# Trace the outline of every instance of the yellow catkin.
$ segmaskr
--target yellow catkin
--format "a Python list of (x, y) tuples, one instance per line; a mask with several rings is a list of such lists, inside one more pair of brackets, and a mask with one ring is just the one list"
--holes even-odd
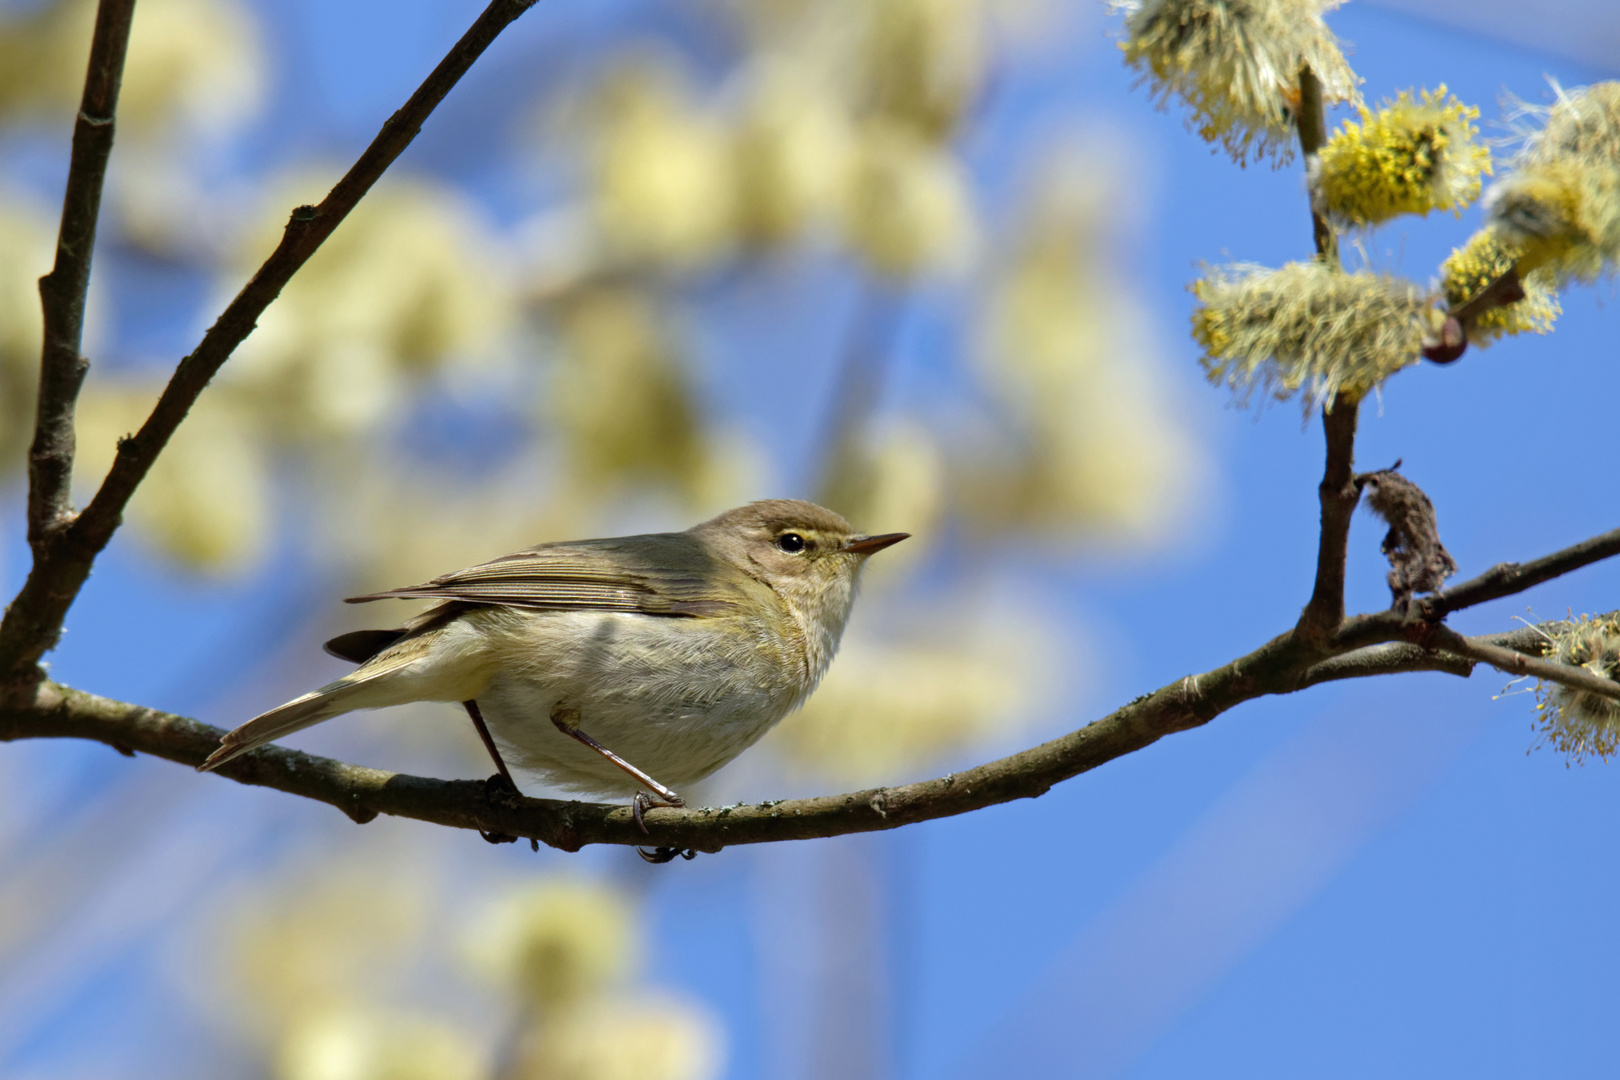
[(1559, 101), (1545, 112), (1542, 130), (1530, 133), (1514, 163), (1515, 171), (1492, 189), (1487, 199), (1491, 219), (1505, 240), (1522, 249), (1517, 266), (1521, 278), (1542, 267), (1559, 283), (1572, 279), (1589, 282), (1615, 273), (1620, 259), (1620, 83), (1610, 82), (1559, 94)]
[(1126, 14), (1126, 40), (1121, 44), (1127, 63), (1140, 72), (1160, 107), (1176, 97), (1191, 108), (1190, 124), (1207, 141), (1221, 145), (1238, 164), (1270, 158), (1275, 166), (1291, 160), (1293, 152), (1292, 114), (1299, 101), (1298, 77), (1301, 67), (1308, 64), (1321, 83), (1325, 102), (1356, 101), (1358, 81), (1321, 16), (1337, 5), (1336, 0), (1122, 0), (1113, 6)]
[(1557, 103), (1545, 111), (1543, 129), (1528, 136), (1522, 154), (1522, 162), (1532, 164), (1563, 160), (1583, 161), (1590, 164), (1613, 163), (1620, 160), (1620, 82), (1611, 81), (1569, 91), (1560, 90)]
[[(1464, 247), (1456, 249), (1441, 265), (1441, 284), (1448, 306), (1455, 310), (1518, 262), (1523, 248), (1503, 240), (1496, 228), (1487, 226), (1472, 236)], [(1485, 345), (1505, 335), (1513, 335), (1527, 331), (1542, 334), (1549, 333), (1561, 309), (1552, 275), (1546, 269), (1537, 269), (1521, 281), (1526, 297), (1514, 303), (1491, 308), (1477, 318), (1469, 338), (1475, 345)]]
[(1482, 173), (1491, 172), (1490, 151), (1476, 142), (1478, 110), (1448, 95), (1443, 84), (1436, 91), (1422, 91), (1419, 100), (1404, 92), (1375, 112), (1361, 109), (1361, 123), (1347, 121), (1321, 151), (1314, 189), (1320, 208), (1330, 217), (1351, 225), (1373, 225), (1403, 214), (1423, 215), (1435, 210), (1459, 211), (1479, 197)]
[(1303, 391), (1306, 407), (1329, 400), (1341, 392), (1359, 397), (1392, 374), (1418, 360), (1425, 336), (1431, 329), (1431, 299), (1412, 281), (1365, 272), (1345, 274), (1314, 261), (1289, 264), (1274, 270), (1248, 264), (1218, 268), (1190, 287), (1202, 304), (1193, 314), (1192, 336), (1206, 351), (1201, 361), (1211, 382), (1228, 386), (1246, 403), (1256, 390), (1283, 400)]
[[(1537, 731), (1541, 745), (1548, 745), (1579, 763), (1590, 757), (1606, 760), (1620, 750), (1620, 700), (1558, 684), (1543, 682), (1537, 684)], [(1620, 681), (1620, 619), (1612, 613), (1605, 616), (1578, 618), (1553, 635), (1547, 658), (1560, 663), (1581, 667), (1598, 676)]]

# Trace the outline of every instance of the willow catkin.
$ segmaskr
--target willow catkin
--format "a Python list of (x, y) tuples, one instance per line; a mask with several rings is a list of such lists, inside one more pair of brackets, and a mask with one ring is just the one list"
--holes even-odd
[(1245, 403), (1258, 391), (1282, 400), (1302, 393), (1307, 406), (1330, 400), (1341, 392), (1359, 397), (1395, 372), (1417, 361), (1427, 333), (1432, 332), (1431, 299), (1411, 281), (1369, 272), (1342, 273), (1319, 261), (1292, 263), (1275, 270), (1243, 264), (1215, 269), (1190, 287), (1202, 304), (1193, 314), (1193, 337), (1206, 351), (1201, 361), (1211, 382), (1227, 385)]
[(1140, 72), (1161, 108), (1175, 97), (1191, 108), (1190, 123), (1204, 140), (1221, 145), (1237, 163), (1270, 158), (1277, 166), (1291, 160), (1294, 146), (1293, 114), (1299, 103), (1298, 77), (1302, 67), (1308, 65), (1321, 83), (1325, 102), (1356, 101), (1358, 82), (1322, 15), (1338, 5), (1334, 0), (1127, 0), (1114, 5), (1126, 15), (1125, 61)]

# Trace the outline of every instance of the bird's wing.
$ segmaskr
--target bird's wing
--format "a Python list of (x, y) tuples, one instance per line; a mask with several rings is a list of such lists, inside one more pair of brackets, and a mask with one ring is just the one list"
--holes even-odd
[(673, 533), (542, 545), (436, 578), (426, 583), (347, 599), (352, 603), (388, 598), (414, 598), (542, 610), (594, 609), (658, 615), (698, 617), (724, 615), (734, 611), (737, 593), (725, 583), (729, 575), (690, 533)]

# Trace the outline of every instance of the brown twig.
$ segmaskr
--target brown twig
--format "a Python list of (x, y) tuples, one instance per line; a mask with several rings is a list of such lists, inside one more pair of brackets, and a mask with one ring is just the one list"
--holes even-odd
[(357, 161), (319, 205), (294, 209), (279, 245), (202, 338), (197, 348), (181, 361), (145, 423), (135, 435), (120, 441), (112, 468), (87, 508), (36, 557), (28, 578), (0, 622), (0, 692), (27, 697), (29, 685), (41, 677), (36, 662), (56, 643), (67, 611), (87, 578), (94, 559), (112, 538), (127, 503), (207, 383), (254, 328), (259, 316), (413, 139), (428, 116), (502, 30), (527, 10), (536, 0), (493, 0), (400, 110), (392, 115)]
[(1437, 364), (1448, 364), (1456, 361), (1465, 353), (1476, 322), (1487, 311), (1498, 306), (1506, 306), (1525, 298), (1525, 290), (1515, 267), (1510, 267), (1473, 296), (1449, 312), (1437, 336), (1423, 348), (1423, 356)]
[[(1305, 64), (1299, 74), (1300, 105), (1295, 121), (1300, 140), (1302, 152), (1308, 172), (1327, 139), (1325, 112), (1321, 83), (1310, 67)], [(1336, 267), (1339, 263), (1337, 237), (1332, 225), (1319, 210), (1313, 196), (1311, 212), (1315, 247), (1318, 257)]]
[(1508, 674), (1528, 675), (1620, 701), (1620, 682), (1597, 675), (1581, 667), (1545, 660), (1487, 642), (1468, 639), (1445, 626), (1431, 627), (1429, 638), (1439, 648), (1470, 659), (1487, 663)]
[[(1326, 458), (1323, 479), (1318, 487), (1321, 516), (1318, 557), (1313, 592), (1296, 625), (1296, 633), (1307, 642), (1319, 645), (1338, 628), (1344, 617), (1344, 584), (1350, 523), (1361, 492), (1354, 482), (1354, 442), (1360, 402), (1341, 392), (1323, 411)], [(1321, 83), (1307, 64), (1299, 72), (1300, 104), (1295, 120), (1308, 172), (1327, 137)], [(1319, 258), (1337, 269), (1339, 261), (1336, 233), (1313, 200), (1311, 211), (1315, 249)]]
[(1526, 296), (1515, 266), (1510, 268), (1488, 284), (1475, 295), (1450, 312), (1450, 316), (1458, 320), (1465, 330), (1471, 331), (1473, 324), (1479, 317), (1492, 308), (1517, 302)]
[(1319, 547), (1313, 592), (1296, 625), (1296, 632), (1305, 640), (1319, 645), (1335, 632), (1344, 620), (1344, 594), (1349, 532), (1352, 517), (1360, 496), (1360, 489), (1354, 479), (1353, 455), (1359, 402), (1341, 393), (1323, 416), (1326, 449), (1324, 475), (1319, 487), (1320, 515)]
[(1584, 567), (1620, 554), (1620, 529), (1616, 529), (1526, 563), (1501, 563), (1475, 577), (1430, 596), (1415, 598), (1407, 615), (1394, 611), (1360, 615), (1346, 622), (1333, 637), (1333, 646), (1337, 652), (1399, 637), (1402, 628), (1414, 621), (1435, 624), (1453, 612), (1516, 594)]
[[(1341, 647), (1328, 659), (1287, 633), (1217, 670), (1178, 680), (1071, 734), (971, 770), (924, 782), (825, 797), (713, 809), (657, 809), (646, 813), (647, 834), (638, 828), (628, 807), (524, 798), (480, 781), (443, 781), (362, 768), (276, 746), (263, 747), (222, 767), (221, 774), (240, 782), (276, 789), (336, 806), (361, 824), (385, 813), (460, 828), (531, 838), (568, 851), (593, 843), (664, 846), (714, 851), (726, 846), (889, 829), (1043, 794), (1053, 785), (1151, 744), (1166, 735), (1200, 726), (1236, 705), (1264, 695), (1290, 693), (1329, 681), (1429, 670), (1467, 677), (1477, 656), (1494, 664), (1510, 655), (1544, 654), (1553, 625), (1467, 639), (1445, 635), (1437, 650), (1403, 640), (1421, 631), (1407, 622), (1364, 648)], [(0, 741), (42, 737), (85, 738), (195, 766), (217, 747), (222, 731), (193, 720), (43, 682), (28, 703), (0, 706)]]
[(89, 364), (80, 354), (91, 265), (105, 175), (114, 140), (116, 110), (136, 0), (101, 0), (97, 10), (84, 87), (75, 125), (53, 269), (38, 282), (44, 323), (35, 431), (29, 454), (28, 539), (37, 562), (72, 520), (71, 483), (75, 447), (74, 420), (76, 401)]
[(1615, 529), (1541, 558), (1525, 563), (1501, 563), (1469, 581), (1459, 583), (1433, 596), (1419, 600), (1424, 617), (1435, 621), (1455, 611), (1522, 592), (1534, 586), (1611, 557), (1620, 554), (1620, 529)]

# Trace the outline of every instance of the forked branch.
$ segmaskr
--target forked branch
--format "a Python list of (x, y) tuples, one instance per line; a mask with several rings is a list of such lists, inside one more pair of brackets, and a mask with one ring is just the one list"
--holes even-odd
[[(181, 361), (147, 420), (135, 435), (120, 441), (112, 468), (86, 510), (37, 548), (28, 578), (0, 621), (0, 697), (27, 698), (31, 685), (42, 677), (37, 662), (58, 640), (65, 615), (86, 580), (92, 564), (116, 531), (126, 505), (208, 382), (254, 328), (260, 315), (414, 138), (425, 120), (503, 29), (528, 9), (536, 0), (493, 0), (400, 110), (390, 116), (367, 149), (320, 204), (294, 209), (279, 245), (202, 338), (197, 348)], [(65, 499), (65, 473), (53, 462), (50, 483), (39, 490), (52, 500)], [(67, 411), (68, 469), (71, 465), (71, 401)], [(59, 408), (50, 411), (53, 432), (60, 428)], [(53, 508), (40, 512), (54, 521), (62, 519)], [(81, 252), (87, 273), (89, 247)], [(45, 397), (42, 393), (41, 417), (46, 419)], [(69, 201), (74, 198), (75, 185), (69, 181)], [(119, 0), (127, 9), (133, 0)], [(77, 340), (71, 349), (76, 362)]]

